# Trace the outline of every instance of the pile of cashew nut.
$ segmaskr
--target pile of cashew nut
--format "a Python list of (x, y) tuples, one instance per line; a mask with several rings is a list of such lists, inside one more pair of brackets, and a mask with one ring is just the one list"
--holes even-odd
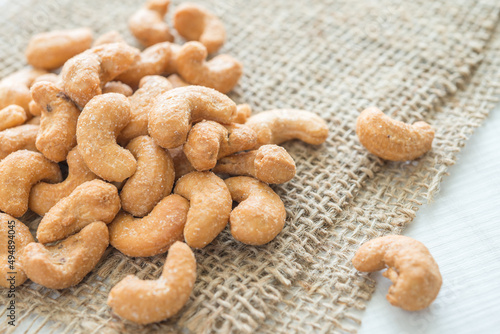
[[(162, 321), (176, 314), (189, 299), (196, 279), (196, 261), (192, 249), (207, 247), (229, 224), (232, 236), (241, 243), (257, 246), (271, 242), (283, 229), (286, 219), (285, 205), (270, 185), (288, 182), (296, 175), (295, 159), (279, 144), (289, 140), (298, 139), (313, 145), (320, 145), (327, 139), (328, 129), (324, 120), (309, 111), (291, 109), (266, 111), (253, 115), (249, 104), (238, 105), (225, 94), (234, 88), (242, 74), (242, 64), (229, 55), (218, 55), (207, 61), (207, 55), (218, 51), (225, 41), (225, 27), (216, 16), (201, 6), (190, 4), (179, 5), (173, 16), (174, 28), (188, 41), (183, 45), (173, 43), (174, 37), (164, 19), (170, 0), (149, 0), (129, 19), (130, 30), (144, 50), (128, 45), (118, 32), (111, 31), (94, 40), (89, 28), (41, 33), (31, 39), (26, 50), (26, 58), (31, 67), (12, 74), (0, 81), (0, 259), (0, 286), (20, 285), (28, 279), (50, 289), (64, 289), (78, 284), (100, 261), (109, 245), (130, 257), (148, 257), (168, 252), (162, 274), (157, 280), (144, 281), (129, 275), (110, 290), (108, 304), (118, 316), (140, 324)], [(29, 210), (42, 217), (34, 239), (28, 227), (18, 220)], [(17, 272), (11, 281), (9, 272)]]

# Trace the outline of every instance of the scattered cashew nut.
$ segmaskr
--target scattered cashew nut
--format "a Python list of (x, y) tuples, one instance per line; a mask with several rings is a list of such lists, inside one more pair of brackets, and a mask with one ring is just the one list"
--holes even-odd
[(164, 18), (168, 10), (168, 6), (170, 5), (170, 0), (148, 0), (146, 4), (130, 17), (129, 22), (129, 28), (132, 33), (140, 43), (147, 47), (159, 43), (169, 41), (167, 42), (172, 42), (174, 38), (170, 32), (168, 25), (164, 22)]
[(37, 77), (47, 73), (47, 71), (35, 69), (23, 69), (6, 77), (0, 81), (0, 110), (10, 105), (20, 105), (25, 111), (29, 112), (29, 104), (31, 100), (31, 96), (29, 88)]
[(36, 143), (36, 139), (39, 128), (38, 125), (25, 124), (5, 130), (0, 132), (0, 161), (6, 157), (10, 154), (16, 151), (23, 150), (28, 150), (32, 151), (37, 152)]
[(0, 110), (0, 132), (6, 129), (15, 127), (21, 125), (26, 121), (28, 117), (26, 111), (21, 107), (17, 105), (10, 105)]

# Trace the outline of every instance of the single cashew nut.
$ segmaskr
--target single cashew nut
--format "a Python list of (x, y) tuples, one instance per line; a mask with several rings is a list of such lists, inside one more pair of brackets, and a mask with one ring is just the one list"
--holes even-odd
[(36, 152), (38, 151), (36, 147), (36, 139), (39, 128), (39, 126), (37, 125), (26, 124), (11, 128), (0, 132), (0, 161), (6, 157), (10, 154), (16, 151), (23, 150), (28, 150)]
[(170, 5), (170, 0), (148, 0), (145, 5), (130, 17), (129, 22), (129, 28), (132, 33), (140, 43), (147, 47), (159, 43), (169, 41), (167, 42), (172, 42), (174, 38), (170, 32), (168, 25), (164, 22), (164, 18), (168, 10), (168, 6)]
[(382, 274), (393, 282), (386, 297), (391, 304), (402, 308), (408, 311), (415, 311), (423, 309), (427, 307), (434, 301), (438, 294), (442, 283), (442, 278), (437, 264), (427, 248), (420, 242), (405, 236), (392, 235), (381, 237), (368, 241), (361, 246), (356, 253), (352, 261), (355, 268), (360, 271), (367, 272), (372, 272), (381, 270), (388, 267), (388, 270)]
[(183, 146), (168, 150), (173, 160), (175, 169), (175, 179), (176, 181), (183, 176), (197, 170), (191, 165), (191, 164), (189, 160), (187, 158), (183, 150)]
[(29, 88), (37, 77), (47, 73), (47, 71), (35, 69), (22, 69), (6, 77), (0, 81), (0, 110), (10, 105), (17, 105), (22, 107), (25, 111), (29, 112), (29, 104), (31, 100), (31, 96)]
[(184, 80), (178, 75), (176, 74), (171, 74), (173, 75), (169, 75), (167, 78), (170, 82), (172, 84), (173, 88), (184, 87), (191, 85)]
[(234, 153), (254, 148), (256, 144), (256, 135), (254, 131), (244, 125), (234, 123), (227, 125), (222, 125), (216, 122), (210, 121), (203, 121), (194, 125), (190, 131), (186, 142), (183, 147), (186, 156), (196, 170), (201, 171), (212, 169), (217, 164), (217, 160)]
[(358, 117), (356, 125), (356, 133), (362, 145), (371, 153), (385, 160), (398, 161), (404, 161), (413, 160), (421, 156), (431, 150), (435, 132), (433, 128), (428, 124), (424, 122), (417, 122), (411, 125), (392, 119), (381, 111), (373, 106), (364, 110)]
[(66, 61), (74, 56), (79, 54), (91, 47), (93, 37), (91, 29), (85, 28), (70, 30), (60, 30), (47, 32), (34, 35), (29, 42), (28, 46), (25, 53), (28, 63), (35, 67), (50, 70), (56, 69), (64, 65)]
[(18, 286), (24, 283), (27, 278), (25, 274), (20, 260), (20, 256), (23, 250), (29, 243), (34, 242), (34, 239), (30, 232), (29, 228), (20, 221), (6, 214), (0, 213), (0, 286), (6, 288)]
[[(60, 88), (64, 87), (63, 86), (61, 76), (53, 73), (48, 73), (39, 76), (33, 81), (33, 85), (39, 82), (47, 81), (54, 84), (55, 85)], [(29, 113), (33, 116), (41, 116), (43, 107), (42, 108), (36, 101), (32, 100), (29, 103)]]
[(67, 157), (67, 162), (69, 171), (67, 177), (63, 182), (54, 184), (43, 182), (41, 182), (32, 187), (29, 199), (29, 208), (38, 215), (43, 216), (55, 205), (62, 199), (68, 196), (80, 185), (88, 181), (92, 181), (98, 177), (87, 167), (80, 154), (77, 147), (74, 147), (69, 153)]
[(79, 151), (89, 169), (97, 175), (106, 180), (120, 182), (133, 175), (136, 170), (136, 161), (132, 154), (127, 150), (119, 146), (116, 142), (116, 138), (119, 133), (130, 121), (130, 104), (125, 96), (115, 93), (107, 94), (94, 97), (84, 108), (78, 120), (77, 127), (77, 139)]
[(232, 201), (231, 196), (224, 181), (211, 172), (193, 172), (184, 176), (177, 181), (174, 191), (174, 193), (182, 196), (190, 201), (190, 206), (184, 231), (184, 236), (187, 244), (194, 248), (203, 248), (215, 239), (220, 232), (224, 229), (228, 222), (230, 213), (232, 208)]
[(133, 93), (133, 91), (131, 87), (119, 81), (111, 81), (107, 83), (106, 84), (102, 90), (102, 94), (113, 93), (118, 93), (123, 95), (127, 97), (131, 96)]
[(94, 47), (106, 44), (119, 43), (126, 43), (124, 39), (121, 34), (117, 31), (116, 30), (112, 30), (102, 35), (95, 40), (92, 46)]
[(209, 61), (206, 61), (207, 55), (207, 50), (201, 43), (195, 42), (187, 42), (179, 51), (176, 58), (177, 70), (180, 75), (190, 84), (203, 86), (215, 89), (222, 93), (227, 93), (235, 87), (243, 73), (243, 67), (241, 63), (229, 55), (222, 54), (215, 57)]
[(0, 131), (15, 127), (23, 124), (28, 118), (26, 111), (21, 107), (17, 105), (10, 105), (0, 110)]
[(111, 245), (127, 256), (138, 257), (147, 257), (152, 256), (166, 252), (171, 245), (176, 241), (181, 241), (183, 238), (183, 231), (186, 221), (189, 208), (189, 202), (181, 196), (173, 194), (163, 198), (146, 217), (138, 219), (122, 211), (117, 216), (109, 226)]
[(109, 237), (107, 225), (102, 222), (94, 222), (82, 229), (81, 231), (54, 245), (47, 246), (40, 243), (30, 243), (24, 248), (21, 260), (24, 270), (29, 279), (36, 283), (51, 289), (63, 289), (77, 284), (96, 266), (109, 244)]
[(233, 120), (234, 123), (245, 124), (252, 113), (252, 109), (251, 109), (250, 105), (246, 104), (239, 104), (241, 105), (237, 105), (237, 110), (235, 118)]
[(231, 175), (241, 175), (252, 176), (266, 183), (272, 184), (276, 184), (288, 182), (295, 176), (296, 170), (295, 164), (293, 159), (284, 148), (276, 145), (265, 145), (256, 150), (234, 154), (221, 159), (213, 170), (216, 173), (223, 173)]
[(235, 239), (246, 244), (253, 245), (262, 245), (271, 241), (280, 233), (284, 226), (286, 217), (286, 213), (284, 205), (279, 196), (267, 185), (260, 181), (250, 177), (241, 176), (226, 179), (225, 182), (231, 194), (233, 200), (240, 203), (231, 211), (230, 220), (231, 233)]
[(44, 157), (42, 154), (26, 150), (20, 150), (10, 154), (0, 162), (0, 210), (15, 217), (20, 217), (28, 210), (29, 194), (32, 186), (40, 181), (61, 182), (61, 172), (58, 165)]
[(129, 275), (112, 288), (109, 294), (107, 303), (117, 315), (135, 323), (143, 324), (147, 324), (164, 320), (176, 314), (188, 301), (196, 279), (196, 261), (193, 253), (187, 245), (181, 242), (175, 242), (170, 248), (166, 259), (161, 277), (155, 281), (150, 280), (148, 281), (142, 280), (133, 275)]
[(236, 111), (236, 104), (225, 95), (209, 88), (197, 86), (187, 86), (173, 89), (161, 95), (154, 106), (150, 111), (148, 129), (150, 136), (154, 138), (161, 147), (168, 148), (175, 148), (184, 144), (191, 126), (192, 122), (196, 122), (204, 119), (211, 120), (221, 123), (230, 123)]
[(175, 177), (175, 172), (172, 158), (169, 153), (157, 145), (151, 137), (147, 136), (141, 136), (134, 139), (127, 145), (127, 149), (132, 153), (137, 160), (137, 170), (126, 182), (121, 191), (120, 196), (123, 210), (131, 214), (136, 217), (142, 217), (148, 214), (160, 200), (171, 193)]
[(184, 3), (177, 7), (174, 13), (173, 20), (175, 28), (182, 37), (189, 41), (199, 41), (204, 45), (209, 53), (216, 53), (225, 42), (226, 34), (224, 26), (221, 20), (202, 6), (190, 3)]

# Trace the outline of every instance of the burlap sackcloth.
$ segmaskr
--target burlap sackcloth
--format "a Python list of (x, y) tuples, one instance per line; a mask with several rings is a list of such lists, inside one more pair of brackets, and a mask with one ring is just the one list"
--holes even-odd
[[(198, 277), (190, 300), (179, 315), (168, 321), (147, 326), (139, 326), (123, 321), (112, 315), (105, 302), (110, 288), (129, 273), (145, 279), (156, 279), (160, 274), (165, 256), (131, 259), (110, 248), (99, 265), (76, 287), (55, 292), (27, 281), (16, 293), (17, 326), (33, 334), (42, 330), (69, 333), (153, 333), (157, 332), (252, 333), (307, 333), (356, 332), (361, 320), (361, 314), (374, 289), (373, 279), (352, 269), (351, 258), (359, 245), (370, 238), (389, 233), (401, 233), (414, 217), (420, 205), (435, 194), (442, 178), (469, 136), (493, 108), (500, 90), (500, 36), (496, 30), (500, 6), (498, 0), (477, 0), (364, 1), (212, 0), (203, 3), (221, 17), (227, 28), (228, 41), (222, 50), (242, 60), (246, 70), (240, 84), (230, 96), (238, 103), (248, 102), (257, 111), (279, 108), (304, 108), (318, 113), (329, 122), (330, 135), (326, 143), (317, 147), (294, 141), (285, 145), (297, 163), (297, 175), (291, 182), (273, 187), (285, 203), (288, 218), (285, 229), (273, 242), (261, 247), (247, 246), (233, 240), (227, 229), (210, 246), (195, 252), (198, 264)], [(30, 35), (42, 31), (88, 25), (98, 34), (117, 29), (134, 42), (127, 30), (127, 19), (142, 1), (126, 0), (57, 0), (51, 1), (3, 1), (0, 10), (0, 71), (5, 75), (23, 66), (23, 52)], [(387, 163), (369, 154), (358, 142), (354, 130), (357, 114), (368, 105), (375, 105), (396, 118), (408, 122), (426, 120), (437, 129), (432, 151), (412, 163)], [(5, 320), (6, 309), (2, 306), (0, 332), (13, 332)], [(35, 229), (39, 220), (28, 214), (22, 219)], [(0, 304), (9, 302), (3, 288), (0, 292)]]

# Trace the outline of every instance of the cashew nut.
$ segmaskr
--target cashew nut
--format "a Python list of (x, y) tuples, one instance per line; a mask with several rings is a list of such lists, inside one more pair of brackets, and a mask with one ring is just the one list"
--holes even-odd
[(31, 100), (31, 96), (29, 88), (37, 77), (47, 73), (46, 71), (35, 69), (24, 69), (11, 74), (0, 81), (0, 110), (10, 105), (20, 105), (25, 111), (29, 111), (29, 104)]
[(112, 30), (102, 35), (95, 40), (92, 46), (94, 47), (106, 44), (119, 43), (125, 43), (125, 41), (121, 34), (117, 31), (116, 30)]
[(252, 110), (249, 104), (240, 104), (238, 105), (237, 106), (237, 110), (235, 118), (233, 120), (234, 123), (245, 124), (252, 113)]
[(76, 187), (88, 181), (91, 181), (97, 178), (95, 174), (91, 172), (84, 162), (79, 152), (77, 146), (68, 153), (67, 162), (69, 171), (67, 177), (63, 182), (54, 184), (43, 182), (41, 182), (32, 187), (29, 199), (29, 208), (38, 215), (43, 216), (57, 203), (62, 199), (70, 195)]
[(177, 181), (174, 191), (174, 193), (182, 196), (190, 201), (190, 206), (184, 231), (184, 236), (187, 244), (194, 248), (203, 248), (215, 239), (220, 232), (224, 229), (228, 222), (230, 213), (232, 208), (232, 201), (231, 196), (224, 181), (211, 172), (193, 172), (184, 176)]
[(175, 179), (176, 181), (183, 176), (197, 170), (191, 165), (191, 164), (187, 158), (183, 150), (183, 146), (168, 150), (173, 160), (175, 169)]
[(76, 56), (67, 61), (64, 66), (61, 73), (64, 91), (76, 104), (82, 108), (95, 96), (102, 93), (102, 89), (106, 83), (112, 80), (131, 66), (139, 56), (139, 50), (123, 43), (112, 43), (95, 47)]
[(201, 171), (212, 169), (217, 164), (217, 160), (234, 153), (254, 148), (256, 144), (256, 135), (254, 131), (244, 125), (234, 123), (229, 125), (222, 125), (216, 122), (210, 121), (203, 121), (194, 125), (190, 131), (186, 142), (183, 147), (184, 153), (192, 165), (196, 170)]
[(30, 243), (24, 248), (21, 260), (24, 270), (29, 279), (36, 283), (48, 288), (57, 289), (63, 289), (77, 284), (96, 266), (103, 254), (109, 244), (109, 237), (107, 225), (102, 222), (93, 222), (82, 229), (81, 231), (54, 245), (47, 246), (40, 243)]
[(356, 125), (356, 133), (362, 145), (371, 153), (385, 160), (398, 161), (404, 161), (413, 160), (421, 156), (431, 150), (435, 132), (433, 128), (427, 123), (420, 121), (411, 125), (392, 119), (374, 106), (364, 110), (358, 117)]
[(6, 214), (0, 213), (0, 287), (10, 288), (12, 286), (18, 286), (24, 283), (27, 278), (19, 258), (25, 246), (34, 241), (34, 239), (30, 232), (29, 228), (20, 221)]
[(61, 173), (58, 165), (44, 157), (41, 153), (34, 152), (26, 150), (20, 150), (10, 154), (0, 162), (0, 210), (15, 217), (20, 217), (28, 210), (29, 194), (32, 186), (43, 180), (51, 182), (61, 182)]
[(6, 129), (15, 127), (23, 124), (28, 118), (26, 111), (21, 107), (17, 105), (10, 105), (0, 110), (0, 132)]
[(141, 324), (146, 324), (164, 320), (176, 314), (188, 301), (196, 279), (196, 261), (193, 253), (187, 245), (181, 242), (175, 242), (170, 248), (166, 259), (161, 277), (154, 281), (150, 280), (148, 281), (142, 280), (133, 275), (129, 275), (112, 288), (109, 294), (107, 303), (117, 315), (131, 321)]
[(368, 241), (361, 246), (356, 253), (352, 261), (355, 268), (360, 271), (367, 272), (372, 272), (381, 270), (388, 267), (387, 271), (382, 274), (393, 282), (386, 297), (391, 304), (402, 308), (408, 311), (415, 311), (423, 309), (429, 306), (438, 295), (442, 282), (442, 278), (437, 264), (427, 248), (421, 242), (405, 236), (393, 235), (381, 237)]
[[(62, 83), (61, 78), (59, 75), (52, 73), (48, 73), (38, 76), (33, 82), (33, 84), (44, 81), (47, 81), (52, 83), (58, 86), (58, 87), (62, 87)], [(37, 103), (33, 100), (32, 99), (29, 103), (29, 113), (34, 116), (40, 116), (42, 112), (42, 107)]]
[(273, 184), (284, 183), (289, 181), (295, 176), (296, 170), (295, 164), (293, 159), (284, 148), (276, 145), (265, 145), (256, 150), (234, 154), (221, 159), (213, 170), (216, 173), (223, 173), (231, 175), (243, 175), (252, 176), (266, 183)]
[(147, 257), (152, 256), (166, 252), (171, 245), (176, 241), (181, 241), (183, 238), (183, 230), (186, 222), (189, 206), (189, 202), (181, 196), (173, 194), (162, 199), (146, 217), (137, 219), (123, 211), (121, 211), (109, 226), (111, 245), (127, 256), (138, 257)]
[(227, 93), (235, 87), (239, 80), (243, 72), (243, 68), (242, 64), (231, 56), (225, 54), (219, 55), (206, 62), (207, 50), (201, 43), (195, 42), (187, 42), (179, 51), (176, 58), (177, 70), (180, 75), (190, 84), (203, 86), (215, 89), (223, 93)]
[(127, 145), (127, 149), (132, 153), (137, 160), (137, 170), (126, 182), (121, 191), (120, 196), (123, 210), (131, 214), (136, 217), (142, 217), (150, 213), (157, 203), (171, 192), (175, 177), (174, 165), (169, 153), (157, 145), (151, 137), (147, 136), (141, 136), (134, 139)]
[(127, 97), (131, 96), (133, 93), (133, 91), (131, 87), (119, 81), (111, 81), (107, 83), (106, 84), (102, 90), (102, 94), (113, 93), (119, 93)]
[(77, 139), (79, 151), (89, 169), (97, 175), (106, 180), (120, 182), (133, 175), (136, 170), (136, 161), (132, 154), (127, 150), (119, 146), (116, 142), (116, 138), (119, 133), (130, 121), (130, 104), (127, 98), (121, 94), (113, 93), (95, 96), (85, 107), (81, 113), (77, 125)]
[(280, 198), (269, 186), (262, 182), (250, 177), (241, 176), (226, 179), (225, 181), (233, 200), (240, 203), (232, 211), (230, 215), (230, 224), (232, 236), (237, 240), (246, 244), (253, 245), (262, 245), (271, 241), (280, 233), (284, 226), (286, 217), (286, 213), (284, 205)]
[(23, 150), (28, 150), (37, 152), (36, 144), (36, 139), (39, 128), (39, 126), (37, 125), (26, 124), (11, 128), (0, 132), (0, 161), (6, 157), (10, 154), (16, 151)]
[(148, 130), (151, 137), (155, 139), (159, 145), (165, 148), (174, 148), (183, 145), (186, 140), (192, 122), (196, 122), (204, 119), (211, 120), (222, 123), (230, 123), (236, 112), (236, 106), (234, 102), (225, 95), (209, 88), (197, 86), (187, 86), (173, 89), (161, 95), (151, 110), (149, 116)]
[(189, 41), (199, 41), (204, 45), (209, 53), (216, 53), (225, 42), (226, 34), (224, 26), (221, 20), (202, 6), (190, 3), (184, 3), (177, 7), (174, 13), (173, 20), (175, 28), (182, 37)]
[(190, 84), (183, 80), (180, 76), (176, 74), (171, 74), (173, 75), (169, 75), (167, 78), (170, 82), (172, 84), (173, 88), (184, 87), (189, 86)]
[(64, 65), (67, 60), (83, 52), (91, 47), (93, 37), (91, 29), (85, 28), (70, 30), (60, 30), (47, 32), (34, 35), (29, 42), (28, 46), (25, 53), (28, 63), (35, 67), (50, 70), (56, 69)]
[(172, 42), (174, 38), (170, 33), (168, 25), (164, 22), (164, 18), (168, 10), (168, 6), (170, 5), (170, 0), (148, 0), (145, 5), (130, 17), (129, 22), (129, 29), (138, 41), (146, 47), (159, 43), (169, 41), (167, 42)]

